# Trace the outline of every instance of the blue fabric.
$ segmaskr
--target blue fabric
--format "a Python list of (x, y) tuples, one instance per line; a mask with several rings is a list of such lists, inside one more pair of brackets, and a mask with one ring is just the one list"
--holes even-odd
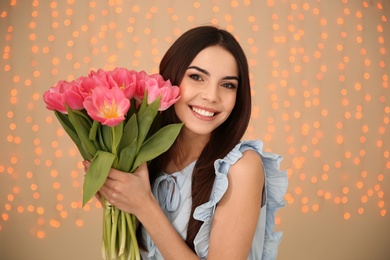
[[(234, 164), (243, 156), (243, 152), (249, 149), (256, 151), (262, 158), (265, 176), (265, 198), (263, 198), (264, 205), (262, 206), (254, 238), (248, 260), (269, 260), (276, 259), (278, 249), (283, 233), (274, 231), (275, 224), (275, 214), (277, 210), (285, 205), (284, 198), (288, 184), (287, 173), (279, 170), (280, 162), (283, 158), (276, 154), (262, 151), (263, 143), (258, 140), (242, 141), (223, 159), (216, 160), (214, 164), (216, 177), (211, 195), (209, 201), (197, 207), (193, 215), (194, 218), (203, 222), (202, 226), (194, 240), (195, 250), (198, 256), (202, 259), (206, 259), (208, 252), (211, 226), (217, 203), (221, 200), (228, 187), (228, 181), (227, 176), (230, 166)], [(191, 183), (191, 177), (195, 161), (180, 172), (175, 173), (170, 175), (164, 174), (157, 178), (153, 186), (153, 193), (165, 213), (184, 240), (186, 238), (187, 224), (189, 218), (191, 202), (191, 195), (190, 191)], [(143, 259), (163, 259), (158, 249), (154, 244), (147, 232), (143, 229), (143, 237), (146, 242), (147, 252), (142, 252)]]

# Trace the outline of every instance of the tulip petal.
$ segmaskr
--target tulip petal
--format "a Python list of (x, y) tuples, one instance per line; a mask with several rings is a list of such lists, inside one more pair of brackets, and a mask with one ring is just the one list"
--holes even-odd
[(84, 101), (84, 106), (87, 111), (88, 115), (93, 119), (102, 123), (103, 125), (114, 126), (125, 120), (125, 116), (127, 112), (130, 107), (130, 101), (125, 96), (123, 92), (117, 87), (111, 89), (99, 87), (95, 88), (91, 96), (87, 97)]

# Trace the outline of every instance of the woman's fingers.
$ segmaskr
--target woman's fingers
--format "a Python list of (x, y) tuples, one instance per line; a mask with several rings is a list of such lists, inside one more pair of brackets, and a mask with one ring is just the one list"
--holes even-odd
[(146, 163), (142, 163), (138, 168), (136, 171), (136, 173), (138, 173), (143, 174), (148, 173), (147, 165)]
[(119, 181), (123, 180), (126, 176), (126, 174), (130, 174), (128, 173), (117, 170), (113, 168), (112, 167), (108, 175), (108, 179), (116, 180)]
[(145, 180), (148, 184), (149, 186), (149, 174), (148, 170), (147, 165), (146, 163), (142, 163), (138, 168), (134, 174), (139, 176), (145, 183)]
[(85, 159), (82, 163), (84, 167), (84, 171), (87, 172), (88, 168), (89, 170), (90, 162), (86, 160)]
[[(132, 213), (139, 211), (139, 209), (144, 203), (145, 197), (150, 196), (150, 192), (151, 194), (147, 164), (143, 163), (138, 168), (135, 173), (129, 173), (120, 171), (112, 168), (109, 173), (104, 183), (95, 196), (102, 203), (102, 197), (114, 206), (118, 207), (118, 208), (127, 212)], [(87, 171), (91, 162), (85, 161), (82, 163)]]
[(95, 197), (101, 204), (102, 206), (102, 197), (100, 193), (98, 191), (95, 195)]

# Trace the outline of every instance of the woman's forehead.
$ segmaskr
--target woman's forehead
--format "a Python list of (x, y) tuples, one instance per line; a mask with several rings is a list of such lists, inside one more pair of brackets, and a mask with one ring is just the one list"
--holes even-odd
[(238, 68), (236, 60), (232, 54), (221, 46), (211, 46), (204, 49), (200, 52), (198, 54), (191, 63), (189, 67), (194, 66), (198, 67), (206, 71), (210, 74), (222, 74), (225, 76), (238, 76)]

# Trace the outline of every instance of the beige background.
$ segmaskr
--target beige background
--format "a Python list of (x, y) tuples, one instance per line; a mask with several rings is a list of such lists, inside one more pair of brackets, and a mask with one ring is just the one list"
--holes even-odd
[(250, 65), (254, 103), (251, 123), (246, 135), (247, 139), (257, 138), (263, 140), (266, 149), (283, 155), (282, 169), (287, 169), (290, 183), (286, 197), (287, 206), (278, 212), (276, 229), (285, 231), (277, 259), (364, 259), (384, 260), (390, 258), (390, 214), (389, 210), (390, 176), (390, 99), (389, 78), (390, 6), (388, 0), (312, 0), (300, 1), (272, 0), (150, 1), (34, 0), (1, 0), (0, 5), (0, 214), (0, 259), (10, 260), (29, 259), (100, 259), (101, 225), (101, 210), (94, 199), (84, 208), (80, 208), (83, 177), (81, 159), (71, 141), (62, 129), (51, 111), (46, 111), (41, 94), (60, 79), (70, 80), (89, 73), (89, 69), (123, 67), (157, 73), (158, 63), (168, 47), (181, 33), (194, 26), (206, 24), (215, 24), (232, 32), (239, 40), (247, 54)]

